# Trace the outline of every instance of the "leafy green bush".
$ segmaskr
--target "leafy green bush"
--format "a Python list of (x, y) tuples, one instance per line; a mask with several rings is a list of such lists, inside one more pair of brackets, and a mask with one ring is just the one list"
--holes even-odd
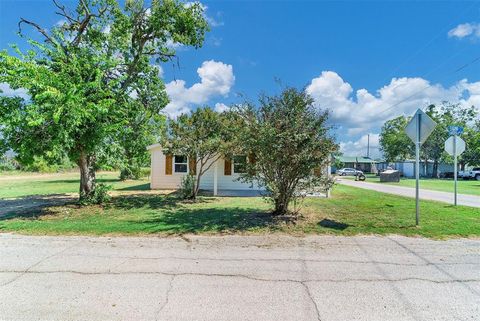
[(134, 167), (128, 166), (123, 168), (120, 172), (120, 180), (125, 180), (130, 179), (137, 180), (142, 178), (147, 177), (150, 175), (150, 168)]
[(151, 171), (150, 167), (142, 167), (140, 170), (140, 177), (142, 178), (146, 178), (150, 176)]
[(16, 170), (18, 165), (13, 159), (5, 157), (1, 158), (0, 159), (0, 171), (11, 171)]
[(97, 184), (95, 189), (93, 193), (87, 198), (82, 198), (80, 202), (83, 205), (99, 204), (103, 204), (109, 201), (110, 201), (111, 197), (108, 193), (112, 188), (112, 186), (101, 183), (100, 183), (98, 184)]
[(135, 166), (127, 166), (123, 168), (122, 168), (120, 172), (120, 180), (126, 180), (131, 179), (135, 180), (140, 178), (140, 168)]
[(184, 199), (190, 199), (194, 198), (195, 186), (195, 177), (192, 175), (187, 175), (182, 178), (180, 187), (179, 192), (180, 197)]
[(69, 170), (75, 167), (76, 165), (68, 159), (66, 158), (62, 160), (57, 163), (49, 163), (45, 158), (41, 157), (35, 156), (32, 163), (28, 164), (22, 166), (22, 170), (26, 171), (35, 172), (46, 173), (50, 173), (62, 171)]

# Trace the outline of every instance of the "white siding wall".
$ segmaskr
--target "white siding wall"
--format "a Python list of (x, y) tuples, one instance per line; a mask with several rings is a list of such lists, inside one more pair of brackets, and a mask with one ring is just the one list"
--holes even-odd
[[(160, 147), (156, 148), (151, 150), (151, 181), (150, 185), (151, 189), (175, 189), (179, 188), (181, 181), (182, 177), (186, 175), (186, 173), (177, 173), (173, 172), (172, 175), (165, 175), (166, 158), (162, 151)], [(174, 171), (173, 166), (172, 169)]]
[[(162, 151), (161, 147), (157, 147), (150, 150), (151, 154), (151, 180), (150, 185), (151, 189), (178, 189), (180, 186), (182, 177), (186, 175), (186, 173), (177, 173), (173, 172), (172, 175), (165, 175), (166, 158)], [(228, 176), (224, 176), (224, 166), (225, 162), (224, 159), (220, 159), (217, 163), (217, 179), (218, 189), (245, 190), (252, 189), (251, 185), (234, 180), (240, 175), (233, 173), (233, 167), (232, 169), (232, 175)], [(201, 189), (209, 190), (213, 190), (214, 173), (215, 165), (212, 165), (208, 171), (202, 176), (200, 186)], [(258, 189), (258, 186), (254, 186), (253, 189)]]
[(233, 172), (233, 162), (232, 165), (232, 174), (225, 176), (224, 174), (225, 162), (223, 158), (219, 160), (218, 167), (218, 189), (237, 190), (245, 190), (254, 189), (254, 190), (258, 189), (258, 186), (249, 184), (238, 181), (239, 175)]

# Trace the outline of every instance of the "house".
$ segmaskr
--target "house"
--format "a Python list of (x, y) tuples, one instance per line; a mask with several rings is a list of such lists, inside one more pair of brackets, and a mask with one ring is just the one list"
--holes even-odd
[[(342, 167), (348, 168), (352, 168), (363, 171), (363, 172), (372, 173), (376, 173), (377, 171), (377, 161), (374, 160), (368, 157), (346, 156), (334, 156), (335, 161), (343, 164)], [(338, 168), (334, 168), (335, 172)]]
[[(238, 180), (239, 176), (245, 169), (245, 163), (248, 161), (246, 156), (235, 156), (231, 159), (223, 157), (219, 158), (216, 162), (207, 164), (210, 168), (201, 176), (200, 189), (212, 191), (214, 195), (236, 195), (243, 196), (258, 195), (263, 189), (256, 185), (242, 182)], [(147, 148), (151, 155), (151, 164), (150, 185), (151, 189), (179, 189), (182, 179), (189, 173), (196, 174), (195, 162), (184, 155), (169, 155), (165, 154), (160, 144), (154, 144)]]

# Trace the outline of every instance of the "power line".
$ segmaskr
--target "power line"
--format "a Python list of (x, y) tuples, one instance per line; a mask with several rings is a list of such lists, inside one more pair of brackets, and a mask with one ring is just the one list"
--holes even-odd
[[(395, 104), (390, 106), (384, 110), (379, 113), (378, 115), (380, 115), (388, 111), (404, 102), (408, 101), (411, 98), (431, 87), (435, 85), (433, 84), (428, 84), (430, 85), (426, 86), (420, 90), (411, 95), (404, 99), (399, 102), (395, 103)], [(464, 69), (478, 61), (480, 61), (480, 56), (478, 57), (477, 57), (471, 61), (463, 65), (462, 66), (451, 73), (441, 78), (445, 78), (458, 72)]]

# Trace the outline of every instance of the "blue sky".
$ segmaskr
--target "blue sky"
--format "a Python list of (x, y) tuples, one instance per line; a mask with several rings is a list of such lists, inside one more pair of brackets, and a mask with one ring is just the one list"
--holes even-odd
[[(336, 127), (335, 133), (345, 155), (366, 155), (366, 135), (370, 133), (373, 156), (377, 156), (378, 136), (380, 127), (384, 121), (401, 114), (412, 114), (416, 108), (443, 100), (458, 101), (463, 105), (480, 105), (480, 61), (475, 61), (480, 55), (480, 1), (442, 1), (203, 1), (207, 8), (206, 13), (212, 25), (204, 46), (198, 50), (178, 48), (180, 66), (162, 65), (163, 74), (172, 103), (165, 109), (172, 115), (206, 104), (222, 109), (226, 105), (241, 101), (239, 93), (253, 100), (262, 92), (273, 94), (281, 89), (275, 79), (280, 79), (283, 84), (306, 88), (315, 99), (318, 108), (331, 110), (331, 121)], [(0, 45), (5, 49), (9, 43), (22, 42), (15, 34), (19, 17), (30, 18), (48, 27), (59, 21), (50, 0), (0, 0)]]

